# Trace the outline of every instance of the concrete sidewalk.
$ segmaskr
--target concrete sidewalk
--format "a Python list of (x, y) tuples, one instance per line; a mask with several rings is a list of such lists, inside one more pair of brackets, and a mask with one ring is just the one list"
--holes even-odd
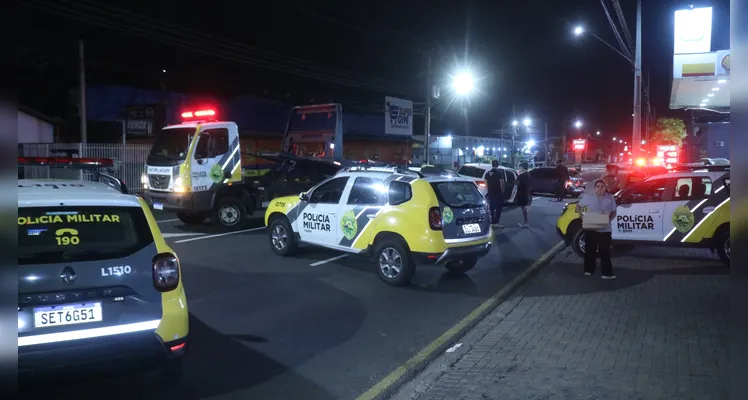
[(727, 319), (729, 312), (729, 269), (723, 266), (715, 256), (704, 250), (645, 248), (635, 250), (613, 259), (617, 280), (607, 281), (582, 275), (582, 261), (567, 248), (517, 293), (500, 306), (457, 344), (399, 391), (393, 399), (680, 399), (720, 399), (728, 397)]

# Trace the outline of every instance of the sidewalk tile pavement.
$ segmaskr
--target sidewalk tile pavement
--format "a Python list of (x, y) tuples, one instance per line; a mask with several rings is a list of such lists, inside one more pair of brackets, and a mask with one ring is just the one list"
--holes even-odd
[(617, 280), (605, 281), (599, 279), (599, 270), (594, 277), (582, 276), (582, 260), (566, 249), (514, 296), (493, 312), (507, 315), (503, 318), (486, 318), (494, 324), (464, 355), (447, 366), (435, 381), (417, 385), (418, 390), (399, 394), (394, 398), (413, 399), (628, 399), (727, 399), (727, 317), (729, 313), (728, 270), (707, 250), (644, 248), (622, 254), (613, 259)]

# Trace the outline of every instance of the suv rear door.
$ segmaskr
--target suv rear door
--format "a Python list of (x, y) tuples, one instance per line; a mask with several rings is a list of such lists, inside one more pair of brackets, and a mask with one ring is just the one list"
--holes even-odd
[[(139, 323), (158, 323), (161, 317), (161, 293), (155, 289), (152, 273), (153, 258), (158, 252), (146, 217), (141, 207), (81, 206), (58, 207), (24, 207), (18, 209), (18, 317), (19, 347), (32, 344), (66, 341), (79, 338), (69, 332), (107, 327), (114, 330), (124, 325)], [(47, 342), (37, 342), (43, 338)]]
[(442, 228), (444, 237), (447, 243), (456, 243), (473, 240), (486, 236), (490, 231), (490, 220), (483, 196), (474, 183), (466, 180), (448, 180), (430, 182), (438, 200), (442, 215)]

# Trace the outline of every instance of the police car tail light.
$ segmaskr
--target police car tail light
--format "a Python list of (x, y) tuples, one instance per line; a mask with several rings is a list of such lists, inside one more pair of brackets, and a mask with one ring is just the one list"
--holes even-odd
[(442, 230), (442, 217), (440, 209), (437, 207), (432, 207), (429, 211), (429, 225), (432, 230)]
[(180, 275), (178, 258), (174, 255), (170, 253), (162, 253), (153, 258), (153, 282), (156, 289), (162, 292), (167, 292), (176, 289), (179, 283)]

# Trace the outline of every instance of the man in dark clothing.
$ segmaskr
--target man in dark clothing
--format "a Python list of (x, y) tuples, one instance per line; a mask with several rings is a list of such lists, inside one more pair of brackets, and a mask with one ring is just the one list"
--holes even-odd
[(499, 223), (504, 201), (504, 195), (503, 191), (504, 187), (504, 172), (500, 169), (498, 160), (492, 160), (492, 168), (486, 175), (487, 191), (487, 195), (491, 211), (491, 223), (497, 228), (504, 228)]
[(565, 195), (565, 191), (566, 183), (569, 179), (569, 172), (568, 168), (564, 164), (559, 162), (556, 168), (556, 198), (559, 202), (564, 200)]

